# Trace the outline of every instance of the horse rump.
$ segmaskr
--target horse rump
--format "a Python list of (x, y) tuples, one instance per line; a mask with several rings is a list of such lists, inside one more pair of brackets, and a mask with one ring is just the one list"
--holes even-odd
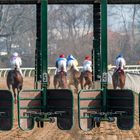
[(88, 86), (88, 90), (89, 89), (94, 87), (92, 79), (92, 72), (88, 71), (84, 71), (86, 72), (81, 72), (80, 81), (82, 90), (84, 87), (85, 89), (87, 85)]
[(126, 77), (125, 72), (121, 69), (116, 70), (113, 74), (112, 77), (113, 88), (116, 89), (118, 87), (121, 89), (123, 89), (125, 85), (125, 81)]
[(53, 84), (54, 82), (54, 86), (55, 90), (57, 88), (62, 88), (63, 89), (67, 87), (67, 76), (66, 72), (62, 71), (58, 72), (54, 77)]

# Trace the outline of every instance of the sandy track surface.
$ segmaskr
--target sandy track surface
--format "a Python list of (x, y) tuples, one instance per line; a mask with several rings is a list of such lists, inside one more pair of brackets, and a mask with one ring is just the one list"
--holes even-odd
[[(72, 129), (68, 131), (63, 131), (58, 129), (55, 123), (54, 124), (46, 123), (44, 128), (36, 128), (36, 126), (33, 130), (29, 131), (23, 131), (18, 128), (17, 115), (17, 107), (18, 106), (14, 105), (14, 125), (12, 130), (6, 132), (0, 131), (0, 140), (140, 140), (140, 130), (138, 118), (138, 102), (135, 107), (136, 108), (135, 117), (135, 124), (133, 129), (128, 131), (123, 131), (118, 129), (115, 123), (102, 122), (100, 128), (96, 128), (91, 131), (85, 132), (79, 129), (81, 128), (78, 127), (77, 110), (77, 94), (74, 94), (74, 125)], [(30, 88), (28, 89), (33, 89), (33, 78), (25, 78), (24, 81), (24, 89)], [(7, 89), (5, 79), (1, 78), (0, 81), (0, 89)]]

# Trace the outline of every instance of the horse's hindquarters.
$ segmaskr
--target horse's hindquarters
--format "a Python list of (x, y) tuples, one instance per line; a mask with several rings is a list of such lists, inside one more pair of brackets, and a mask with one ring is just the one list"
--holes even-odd
[(122, 89), (124, 88), (125, 84), (126, 75), (125, 75), (124, 71), (118, 71), (114, 72), (114, 74), (112, 76), (112, 81), (114, 90), (115, 89), (118, 87)]
[(54, 82), (53, 80), (54, 86), (55, 89), (60, 88), (62, 89), (67, 88), (67, 77), (65, 72), (63, 71), (62, 71), (58, 73), (54, 76)]

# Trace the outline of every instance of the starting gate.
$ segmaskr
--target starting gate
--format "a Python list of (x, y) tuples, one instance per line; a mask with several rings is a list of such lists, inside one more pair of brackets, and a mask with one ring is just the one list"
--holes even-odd
[[(44, 127), (44, 122), (50, 122), (52, 123), (56, 121), (57, 123), (58, 128), (64, 130), (68, 130), (72, 128), (73, 124), (73, 96), (71, 91), (67, 89), (56, 89), (58, 90), (51, 89), (47, 89), (48, 83), (48, 73), (47, 66), (48, 68), (47, 59), (47, 50), (48, 52), (47, 45), (47, 0), (41, 0), (41, 4), (37, 4), (37, 34), (36, 47), (35, 68), (35, 89), (31, 90), (24, 90), (18, 94), (18, 117), (19, 127), (23, 130), (30, 130), (34, 128), (34, 125), (36, 121), (38, 127)], [(41, 88), (38, 88), (38, 83), (41, 83)]]
[(7, 131), (12, 129), (13, 125), (13, 98), (12, 93), (8, 90), (0, 90), (0, 130), (2, 130)]
[[(57, 126), (62, 130), (70, 130), (73, 125), (73, 98), (72, 93), (70, 90), (64, 89), (58, 89), (56, 90), (52, 89), (48, 89), (44, 96), (44, 92), (43, 94), (42, 90), (25, 90), (20, 93), (18, 97), (18, 102), (19, 100), (18, 106), (19, 104), (18, 109), (19, 127), (23, 130), (30, 130), (34, 128), (35, 121), (36, 122), (38, 127), (42, 127), (44, 126), (44, 122), (51, 122), (51, 123), (55, 122), (56, 119), (57, 123)], [(44, 101), (45, 103), (45, 104), (43, 103)]]
[(79, 125), (81, 129), (87, 131), (92, 129), (96, 126), (99, 127), (101, 121), (106, 121), (111, 122), (115, 121), (115, 118), (117, 118), (117, 124), (118, 128), (124, 130), (128, 130), (132, 128), (134, 123), (134, 96), (132, 91), (130, 90), (119, 90), (107, 89), (106, 96), (107, 96), (106, 105), (107, 109), (105, 112), (103, 106), (103, 90), (81, 90), (78, 97), (78, 104), (79, 110), (78, 115), (79, 121)]
[[(98, 62), (97, 63), (97, 64), (95, 62), (95, 80), (101, 80), (97, 82), (101, 82), (101, 86), (99, 89), (91, 90), (82, 90), (79, 92), (78, 101), (78, 109), (79, 127), (83, 130), (87, 131), (93, 129), (95, 126), (100, 127), (100, 125), (101, 121), (105, 121), (112, 122), (116, 121), (117, 123), (118, 128), (124, 130), (129, 130), (133, 127), (134, 121), (134, 96), (132, 91), (124, 89), (125, 90), (118, 90), (108, 89), (107, 84), (108, 77), (107, 72), (107, 0), (101, 0), (101, 3), (95, 6), (95, 8), (97, 12), (95, 16), (93, 17), (99, 17), (93, 22), (97, 22), (95, 24), (95, 33), (97, 29), (99, 34), (95, 34), (94, 40), (95, 50), (95, 57)], [(101, 26), (97, 27), (98, 24), (101, 24)], [(100, 28), (101, 30), (101, 37), (100, 36)], [(100, 65), (99, 67), (96, 67), (96, 65)]]
[[(78, 111), (79, 125), (82, 130), (90, 130), (96, 126), (99, 127), (101, 121), (106, 121), (113, 122), (116, 118), (117, 125), (119, 129), (128, 130), (132, 128), (134, 123), (134, 96), (132, 90), (118, 90), (108, 89), (107, 84), (107, 19), (107, 3), (122, 3), (120, 2), (129, 3), (133, 3), (132, 0), (80, 0), (74, 0), (76, 5), (81, 3), (86, 4), (93, 4), (94, 8), (94, 42), (93, 40), (94, 48), (94, 54), (95, 58), (93, 58), (95, 61), (94, 66), (95, 80), (101, 80), (101, 85), (100, 89), (88, 90), (81, 90), (78, 95)], [(48, 1), (51, 4), (72, 4), (72, 0), (49, 0), (21, 0), (11, 1), (7, 0), (10, 3), (14, 3), (14, 2), (26, 4), (27, 3), (36, 4), (37, 12), (37, 24), (36, 45), (36, 49), (35, 56), (36, 54), (35, 67), (35, 89), (31, 90), (23, 90), (18, 96), (18, 115), (19, 127), (24, 130), (29, 130), (33, 129), (36, 121), (38, 127), (43, 127), (45, 122), (53, 122), (57, 121), (57, 127), (63, 130), (68, 130), (72, 128), (73, 122), (73, 96), (71, 91), (67, 89), (56, 89), (58, 90), (51, 89), (47, 89), (48, 81), (48, 73), (47, 69), (48, 65), (47, 60), (47, 7)], [(11, 92), (7, 90), (0, 90), (0, 121), (2, 125), (0, 125), (0, 130), (9, 130), (12, 128), (13, 120), (13, 98)], [(4, 4), (6, 0), (1, 0), (0, 3)], [(139, 3), (139, 0), (133, 0), (135, 3)], [(38, 89), (38, 83), (41, 83), (41, 87)]]

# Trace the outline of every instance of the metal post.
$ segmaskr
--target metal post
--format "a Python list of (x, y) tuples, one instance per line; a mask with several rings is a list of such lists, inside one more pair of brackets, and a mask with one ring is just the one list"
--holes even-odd
[(94, 37), (93, 41), (94, 53), (94, 59), (93, 57), (94, 61), (93, 59), (94, 63), (94, 67), (93, 65), (94, 73), (93, 73), (94, 75), (94, 80), (97, 81), (101, 79), (101, 56), (100, 49), (100, 45), (101, 31), (100, 32), (101, 28), (100, 29), (101, 25), (101, 23), (100, 19), (101, 21), (100, 11), (101, 13), (100, 8), (100, 3), (96, 3), (93, 5), (94, 9), (93, 7), (94, 12), (93, 10), (94, 18), (93, 16), (94, 21), (93, 19), (94, 25)]
[(43, 101), (44, 111), (46, 108), (47, 103), (46, 100), (47, 84), (48, 80), (47, 72), (48, 70), (47, 50), (47, 44), (48, 46), (47, 41), (47, 0), (41, 0), (41, 64), (42, 62), (41, 69), (41, 87), (43, 90)]
[(103, 90), (103, 111), (106, 111), (106, 107), (107, 109), (106, 105), (107, 97), (106, 93), (107, 87), (107, 78), (108, 80), (107, 71), (107, 0), (101, 0), (101, 69), (102, 73), (101, 78), (101, 87)]
[(34, 86), (37, 90), (38, 86), (38, 81), (42, 80), (41, 79), (41, 59), (40, 61), (41, 57), (41, 4), (39, 3), (37, 4), (36, 5), (36, 43), (35, 58), (35, 77)]

